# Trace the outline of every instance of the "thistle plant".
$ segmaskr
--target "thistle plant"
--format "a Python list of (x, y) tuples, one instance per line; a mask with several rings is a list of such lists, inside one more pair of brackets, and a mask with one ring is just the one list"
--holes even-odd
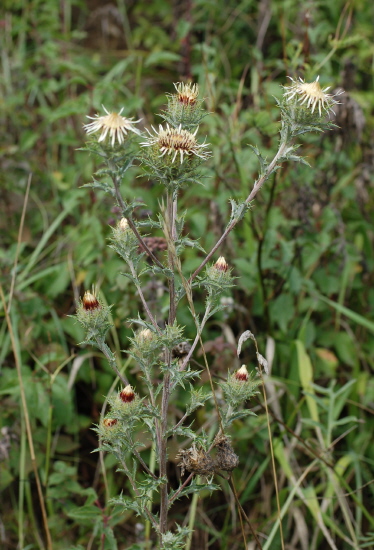
[[(169, 530), (168, 515), (174, 502), (185, 495), (219, 489), (218, 483), (223, 476), (234, 490), (231, 473), (240, 464), (229, 435), (231, 422), (254, 413), (244, 405), (257, 393), (266, 373), (266, 360), (259, 354), (254, 336), (248, 331), (239, 339), (238, 356), (245, 340), (250, 337), (256, 344), (258, 367), (249, 373), (246, 365), (229, 370), (226, 381), (215, 384), (210, 374), (207, 358), (203, 355), (210, 382), (210, 391), (206, 392), (199, 384), (201, 371), (193, 370), (190, 361), (197, 347), (203, 348), (202, 335), (207, 321), (224, 307), (221, 296), (235, 284), (230, 267), (222, 256), (215, 260), (214, 255), (228, 235), (251, 207), (259, 190), (284, 161), (306, 162), (297, 152), (296, 137), (307, 132), (326, 130), (332, 125), (325, 117), (338, 101), (321, 88), (318, 81), (308, 83), (291, 80), (291, 85), (284, 87), (283, 99), (278, 102), (281, 118), (279, 148), (269, 163), (255, 146), (251, 148), (258, 158), (260, 165), (259, 175), (245, 199), (241, 201), (231, 200), (231, 216), (223, 233), (211, 250), (207, 254), (198, 242), (186, 237), (183, 230), (186, 214), (178, 211), (178, 198), (184, 187), (201, 184), (203, 163), (209, 162), (211, 154), (208, 143), (200, 137), (200, 125), (206, 115), (197, 84), (175, 84), (175, 93), (167, 95), (167, 106), (161, 114), (164, 123), (141, 132), (136, 121), (105, 109), (105, 115), (97, 115), (84, 127), (91, 138), (84, 149), (99, 157), (104, 165), (95, 175), (91, 187), (110, 194), (121, 212), (121, 218), (112, 230), (110, 245), (123, 260), (127, 267), (123, 275), (133, 283), (141, 300), (143, 313), (130, 320), (134, 331), (126, 352), (138, 366), (140, 375), (134, 388), (118, 368), (117, 358), (105, 342), (110, 325), (110, 308), (101, 301), (97, 290), (87, 291), (77, 308), (77, 318), (85, 330), (85, 344), (95, 345), (104, 354), (122, 385), (114, 397), (109, 397), (110, 411), (101, 418), (96, 430), (100, 440), (100, 450), (112, 453), (128, 479), (132, 490), (132, 496), (121, 495), (111, 501), (125, 510), (132, 510), (153, 528), (158, 541), (157, 547), (164, 550), (183, 548), (189, 535), (189, 529), (178, 525)], [(163, 186), (164, 198), (157, 218), (138, 221), (135, 213), (140, 201), (125, 201), (121, 194), (121, 184), (125, 174), (136, 163), (142, 166), (147, 177)], [(169, 287), (169, 304), (167, 317), (156, 317), (143, 294), (143, 280), (147, 275), (159, 278)], [(167, 476), (168, 440), (175, 435), (186, 440), (178, 455), (182, 475), (180, 485), (175, 491), (170, 487)], [(213, 403), (217, 428), (213, 439), (194, 429), (192, 413), (209, 402)], [(187, 396), (185, 412), (177, 424), (170, 422), (169, 409), (178, 388)], [(156, 455), (156, 470), (141, 457), (141, 445), (135, 435), (140, 431), (147, 433)], [(183, 253), (188, 246), (196, 248), (202, 253), (202, 261), (193, 274), (186, 273), (183, 264)], [(178, 322), (178, 311), (189, 308), (195, 328), (194, 334), (186, 334)], [(205, 297), (204, 313), (197, 315), (193, 300), (204, 293)], [(159, 492), (158, 505), (154, 503), (155, 494)], [(237, 501), (242, 518), (247, 518)], [(163, 258), (157, 251), (165, 252)]]

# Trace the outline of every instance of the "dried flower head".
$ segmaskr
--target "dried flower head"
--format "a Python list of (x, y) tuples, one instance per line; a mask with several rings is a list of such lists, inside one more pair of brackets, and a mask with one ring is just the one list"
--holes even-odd
[(333, 106), (340, 103), (334, 99), (334, 98), (345, 92), (341, 91), (333, 95), (325, 93), (331, 88), (329, 87), (322, 89), (319, 83), (319, 75), (313, 83), (306, 83), (303, 79), (299, 78), (299, 81), (292, 79), (294, 78), (289, 77), (292, 83), (291, 86), (283, 87), (287, 90), (284, 94), (286, 101), (290, 101), (295, 97), (298, 102), (300, 102), (300, 105), (306, 104), (307, 109), (311, 108), (311, 113), (314, 113), (315, 108), (318, 106), (319, 115), (322, 116), (322, 109), (326, 111), (326, 112), (333, 111)]
[(249, 375), (247, 369), (245, 365), (242, 365), (241, 367), (234, 375), (236, 379), (237, 380), (241, 382), (247, 382), (249, 378)]
[(210, 156), (210, 152), (202, 150), (209, 145), (205, 143), (199, 144), (196, 139), (197, 127), (193, 134), (187, 131), (182, 129), (181, 125), (177, 128), (171, 128), (168, 123), (165, 130), (161, 124), (158, 131), (152, 126), (155, 135), (152, 135), (148, 129), (147, 130), (150, 137), (145, 141), (140, 144), (145, 147), (154, 146), (158, 149), (160, 153), (159, 157), (162, 157), (166, 155), (172, 155), (172, 162), (174, 162), (179, 152), (181, 165), (183, 163), (184, 157), (189, 157), (191, 154), (204, 160)]
[(202, 449), (197, 449), (194, 443), (189, 449), (180, 451), (176, 458), (180, 460), (178, 464), (181, 468), (181, 474), (184, 475), (185, 470), (186, 470), (194, 474), (205, 476), (213, 475), (215, 472), (215, 467), (214, 462), (210, 456)]
[(116, 139), (120, 145), (124, 142), (124, 136), (130, 131), (139, 135), (141, 132), (133, 126), (141, 120), (134, 121), (133, 118), (129, 119), (120, 115), (123, 111), (123, 107), (119, 113), (114, 112), (110, 112), (103, 106), (102, 106), (107, 115), (101, 117), (97, 114), (93, 117), (86, 117), (94, 121), (83, 126), (87, 134), (92, 134), (97, 132), (101, 132), (98, 142), (104, 141), (109, 133), (112, 147), (114, 146)]
[(227, 436), (226, 436), (221, 432), (215, 437), (214, 444), (217, 449), (216, 464), (219, 469), (230, 472), (236, 468), (239, 464), (239, 457), (235, 453)]
[(199, 92), (199, 88), (197, 84), (193, 84), (189, 83), (188, 84), (180, 83), (174, 83), (177, 93), (177, 97), (178, 101), (184, 105), (191, 106), (195, 105), (197, 101)]
[(86, 311), (90, 311), (99, 309), (101, 306), (99, 301), (97, 298), (95, 290), (93, 288), (92, 294), (90, 291), (86, 291), (83, 297), (82, 301), (83, 309)]
[[(142, 241), (153, 254), (157, 254), (158, 252), (167, 250), (167, 242), (165, 238), (161, 237), (142, 237)], [(146, 252), (145, 247), (140, 243), (138, 249), (140, 253)], [(151, 264), (154, 261), (148, 256)]]
[(221, 256), (214, 265), (214, 268), (219, 271), (223, 272), (227, 272), (229, 268), (229, 267), (224, 257), (222, 256)]
[(134, 401), (135, 397), (135, 393), (131, 385), (127, 385), (119, 394), (119, 397), (123, 403), (130, 403)]
[(105, 418), (103, 421), (103, 425), (107, 428), (115, 427), (114, 426), (118, 423), (117, 419), (109, 418)]

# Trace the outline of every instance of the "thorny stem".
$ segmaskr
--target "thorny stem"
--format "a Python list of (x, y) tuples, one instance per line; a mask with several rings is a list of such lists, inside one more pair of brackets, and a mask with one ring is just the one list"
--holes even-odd
[(161, 333), (160, 329), (148, 306), (141, 288), (137, 281), (137, 274), (131, 261), (129, 261), (128, 264), (130, 268), (131, 273), (133, 277), (135, 285), (142, 302), (144, 308), (152, 324), (156, 330), (159, 334)]
[(99, 348), (108, 360), (109, 363), (112, 369), (113, 369), (117, 376), (124, 386), (128, 386), (128, 382), (126, 379), (120, 372), (117, 367), (115, 358), (113, 353), (110, 349), (102, 339), (96, 338), (96, 341)]
[(149, 476), (150, 475), (154, 480), (158, 479), (156, 475), (152, 472), (151, 471), (143, 460), (140, 455), (136, 449), (132, 449), (133, 454), (135, 455)]
[[(122, 458), (120, 453), (119, 451), (116, 455), (117, 459), (121, 464), (131, 484), (133, 490), (136, 496), (140, 499), (140, 494), (137, 488), (134, 480), (131, 475), (130, 471), (127, 466), (125, 462)], [(153, 516), (147, 507), (144, 507), (144, 511), (145, 511), (149, 519), (156, 531), (158, 531), (159, 527)]]
[[(275, 167), (277, 163), (279, 158), (281, 158), (285, 150), (287, 145), (286, 141), (281, 143), (281, 144), (277, 153), (270, 164), (268, 166), (265, 173), (255, 183), (253, 188), (251, 192), (246, 199), (244, 203), (249, 204), (253, 200), (264, 183), (268, 178), (272, 171)], [(225, 240), (229, 234), (234, 228), (237, 224), (239, 220), (234, 218), (231, 223), (228, 225), (223, 234), (207, 255), (200, 265), (191, 276), (188, 281), (190, 283), (192, 282), (208, 262), (216, 251), (221, 245)]]
[[(168, 372), (164, 375), (161, 409), (160, 459), (160, 477), (166, 476), (167, 456), (167, 440), (166, 436), (167, 426), (167, 417), (170, 393), (170, 373)], [(175, 261), (175, 252), (174, 243), (177, 239), (176, 230), (177, 200), (168, 193), (167, 198), (167, 207), (165, 215), (165, 228), (168, 247), (168, 257), (169, 267), (174, 273)], [(167, 482), (160, 486), (160, 535), (166, 533), (167, 529), (167, 520), (169, 504), (168, 499), (168, 491)], [(175, 279), (174, 276), (169, 280), (169, 287), (170, 299), (168, 323), (170, 327), (174, 324), (176, 317)], [(172, 350), (166, 350), (167, 362), (170, 370), (172, 358)]]
[(185, 359), (184, 360), (180, 370), (184, 370), (190, 359), (198, 343), (205, 325), (210, 312), (210, 304), (208, 304), (203, 318), (199, 328), (198, 329), (195, 339)]
[(188, 484), (191, 481), (194, 474), (191, 473), (185, 481), (178, 489), (171, 498), (170, 497), (169, 504), (170, 504), (175, 500), (180, 493)]

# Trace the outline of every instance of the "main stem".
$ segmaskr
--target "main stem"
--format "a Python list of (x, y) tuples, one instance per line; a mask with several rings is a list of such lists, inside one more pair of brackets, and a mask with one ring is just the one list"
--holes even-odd
[[(167, 457), (167, 436), (166, 438), (167, 425), (168, 407), (170, 395), (170, 367), (172, 359), (172, 349), (165, 350), (166, 356), (166, 361), (168, 364), (168, 372), (164, 375), (161, 411), (161, 426), (160, 449), (160, 477), (166, 477)], [(169, 267), (174, 274), (175, 271), (174, 252), (174, 247), (169, 245), (170, 240), (174, 243), (177, 239), (175, 222), (177, 209), (177, 198), (173, 199), (172, 194), (168, 192), (167, 197), (167, 206), (165, 223), (168, 234), (167, 238), (168, 244), (168, 259)], [(160, 488), (160, 535), (167, 533), (167, 522), (169, 502), (168, 501), (168, 487), (166, 481)], [(176, 317), (175, 280), (174, 275), (169, 281), (169, 291), (170, 299), (168, 323), (170, 326), (174, 324)]]

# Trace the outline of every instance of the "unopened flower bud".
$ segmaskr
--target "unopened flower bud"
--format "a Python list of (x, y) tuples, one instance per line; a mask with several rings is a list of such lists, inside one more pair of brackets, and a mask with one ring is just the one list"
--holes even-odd
[(249, 377), (249, 375), (247, 369), (245, 365), (242, 365), (241, 367), (234, 375), (236, 379), (237, 380), (241, 382), (247, 382)]
[(101, 307), (99, 302), (95, 294), (90, 292), (91, 291), (86, 291), (83, 297), (82, 302), (84, 310), (89, 311), (96, 310), (100, 308)]
[(119, 225), (119, 228), (123, 231), (125, 231), (129, 229), (129, 224), (126, 218), (122, 217), (120, 221), (118, 225)]
[(214, 268), (219, 271), (223, 272), (227, 272), (229, 268), (229, 267), (224, 257), (222, 256), (221, 256), (214, 265)]
[(133, 402), (135, 398), (135, 394), (133, 388), (132, 389), (131, 385), (127, 385), (119, 394), (119, 396), (122, 402), (125, 403), (129, 403)]
[(106, 418), (105, 418), (103, 422), (103, 424), (106, 428), (110, 428), (116, 425), (118, 421), (116, 420), (118, 419)]
[(140, 331), (138, 335), (138, 339), (144, 342), (152, 340), (153, 336), (153, 334), (151, 330), (149, 329), (144, 329)]

